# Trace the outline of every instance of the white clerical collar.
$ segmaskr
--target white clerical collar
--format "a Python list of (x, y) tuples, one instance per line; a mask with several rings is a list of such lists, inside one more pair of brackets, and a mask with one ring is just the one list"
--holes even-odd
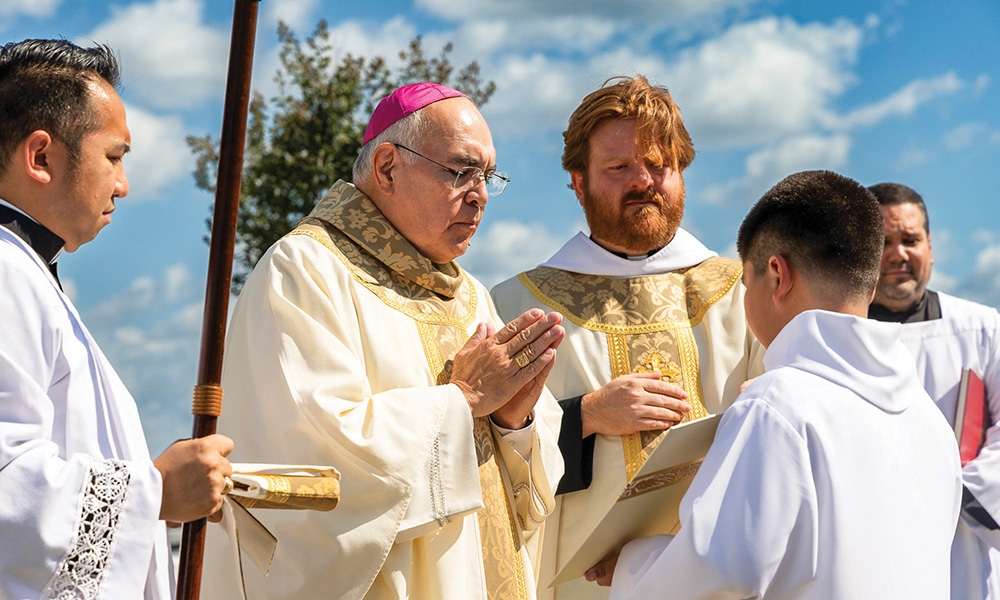
[(637, 259), (623, 258), (612, 253), (599, 245), (582, 232), (573, 237), (542, 266), (583, 274), (616, 277), (631, 277), (664, 273), (693, 266), (718, 255), (706, 247), (691, 234), (679, 228), (672, 241), (665, 247), (651, 256)]

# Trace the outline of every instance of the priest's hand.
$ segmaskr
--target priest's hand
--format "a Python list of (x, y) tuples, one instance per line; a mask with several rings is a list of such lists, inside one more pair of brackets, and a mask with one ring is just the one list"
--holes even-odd
[(616, 565), (619, 557), (618, 552), (610, 555), (589, 569), (585, 574), (585, 579), (590, 582), (595, 582), (601, 586), (611, 586)]
[(234, 442), (226, 436), (215, 434), (205, 437), (175, 442), (154, 460), (154, 465), (162, 476), (162, 498), (159, 519), (175, 523), (185, 523), (212, 515), (221, 509), (226, 485), (226, 478), (232, 474), (232, 469), (227, 457), (233, 449)]
[(688, 394), (679, 386), (662, 380), (659, 371), (621, 375), (596, 391), (584, 395), (581, 401), (582, 434), (584, 438), (596, 433), (611, 435), (626, 435), (641, 431), (666, 429), (680, 422), (691, 408), (685, 400)]
[(739, 387), (739, 393), (743, 393), (743, 391), (758, 377), (754, 377), (743, 382)]
[(555, 359), (556, 348), (564, 337), (565, 331), (560, 324), (563, 317), (555, 312), (546, 314), (538, 309), (531, 309), (495, 332), (489, 324), (482, 323), (466, 344), (456, 355), (452, 363), (450, 381), (463, 391), (474, 417), (492, 415), (498, 425), (511, 429), (519, 429), (524, 426), (543, 388), (545, 379)]

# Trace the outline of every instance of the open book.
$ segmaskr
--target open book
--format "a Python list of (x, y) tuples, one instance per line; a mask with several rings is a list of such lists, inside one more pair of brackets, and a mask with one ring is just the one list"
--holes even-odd
[(277, 538), (257, 519), (247, 509), (315, 510), (330, 511), (336, 507), (340, 498), (340, 473), (332, 466), (232, 463), (233, 472), (231, 476), (234, 485), (223, 505), (223, 518), (220, 524), (236, 549), (233, 553), (235, 569), (240, 574), (241, 584), (238, 597), (246, 600), (242, 560), (243, 554), (247, 554), (263, 575), (268, 574), (277, 544)]
[(977, 456), (985, 443), (987, 430), (990, 425), (988, 406), (986, 399), (984, 384), (972, 369), (963, 369), (954, 423), (954, 428), (960, 452), (961, 462), (963, 467)]
[(232, 464), (233, 472), (231, 478), (235, 485), (229, 495), (246, 508), (262, 508), (329, 511), (337, 506), (340, 496), (340, 473), (332, 466), (244, 464)]
[(715, 415), (673, 426), (656, 447), (631, 481), (608, 507), (602, 518), (593, 523), (593, 530), (583, 544), (557, 574), (549, 585), (555, 586), (584, 575), (587, 570), (610, 554), (619, 552), (625, 543), (637, 538), (658, 534), (675, 534), (679, 529), (679, 504), (712, 444), (720, 416)]

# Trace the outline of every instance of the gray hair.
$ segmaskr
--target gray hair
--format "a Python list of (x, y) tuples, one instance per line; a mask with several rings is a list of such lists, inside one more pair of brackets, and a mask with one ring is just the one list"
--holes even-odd
[[(355, 184), (364, 184), (372, 180), (373, 176), (372, 167), (372, 159), (375, 149), (380, 145), (386, 142), (400, 144), (416, 150), (415, 146), (419, 145), (419, 141), (424, 135), (430, 122), (422, 110), (418, 110), (391, 125), (367, 143), (362, 146), (353, 167), (353, 180)], [(407, 152), (401, 154), (409, 165), (416, 161), (418, 157)]]

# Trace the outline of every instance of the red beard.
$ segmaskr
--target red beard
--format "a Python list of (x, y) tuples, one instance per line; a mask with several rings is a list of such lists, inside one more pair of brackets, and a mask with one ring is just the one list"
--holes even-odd
[[(675, 235), (683, 215), (684, 204), (683, 187), (679, 198), (669, 200), (661, 193), (651, 188), (643, 191), (631, 191), (625, 194), (617, 204), (595, 198), (584, 179), (584, 209), (590, 232), (594, 239), (616, 247), (624, 248), (629, 255), (640, 255), (665, 246)], [(636, 201), (650, 203), (640, 207), (629, 204)]]

